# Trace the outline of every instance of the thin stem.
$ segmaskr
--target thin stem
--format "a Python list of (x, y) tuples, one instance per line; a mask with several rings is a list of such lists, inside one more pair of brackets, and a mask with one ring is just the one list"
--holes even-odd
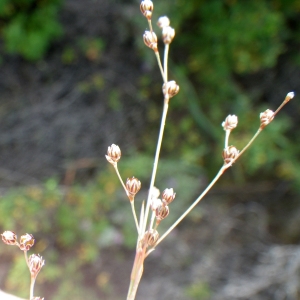
[[(138, 234), (139, 232), (139, 227), (136, 214), (134, 204), (134, 200), (130, 200), (132, 211), (135, 223), (137, 230)], [(127, 196), (128, 196), (128, 192), (126, 187), (124, 183), (118, 170), (117, 163), (113, 164), (114, 168), (121, 183), (124, 189)]]
[(229, 138), (231, 131), (232, 130), (226, 130), (225, 133), (225, 145), (224, 149), (226, 149), (228, 146)]
[(138, 234), (139, 232), (139, 226), (137, 218), (134, 204), (134, 200), (132, 201), (130, 201), (131, 206), (134, 219), (137, 230)]
[(34, 292), (35, 278), (34, 276), (31, 276), (30, 291), (30, 298), (31, 300), (34, 296)]
[(233, 163), (246, 151), (257, 137), (263, 129), (259, 128), (255, 134), (245, 147), (241, 150), (238, 156), (234, 159), (232, 163)]
[(207, 193), (213, 186), (222, 175), (224, 172), (229, 166), (227, 165), (223, 165), (215, 177), (207, 187), (202, 193), (193, 203), (173, 224), (158, 240), (155, 245), (156, 246), (176, 227), (190, 212), (203, 198)]
[(152, 189), (153, 189), (157, 171), (158, 163), (163, 136), (166, 119), (167, 114), (168, 110), (168, 102), (165, 98), (164, 104), (161, 122), (156, 150), (155, 156), (152, 173), (149, 190), (147, 200), (146, 209), (144, 219), (144, 223), (140, 233), (144, 233), (145, 231), (146, 226), (148, 218), (150, 205), (151, 199), (151, 193)]
[(164, 70), (161, 63), (160, 55), (158, 51), (154, 51), (155, 55), (156, 56), (158, 65), (163, 79), (164, 83), (167, 83), (167, 80), (164, 73)]
[(165, 82), (169, 81), (168, 80), (168, 58), (169, 48), (169, 44), (165, 44), (164, 53), (164, 68)]

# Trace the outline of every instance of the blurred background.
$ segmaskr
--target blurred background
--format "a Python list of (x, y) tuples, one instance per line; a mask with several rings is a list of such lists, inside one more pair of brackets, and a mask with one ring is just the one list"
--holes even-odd
[[(144, 46), (141, 35), (149, 26), (139, 10), (139, 0), (0, 0), (0, 230), (14, 230), (19, 236), (27, 232), (33, 234), (36, 240), (32, 253), (40, 253), (47, 261), (37, 280), (36, 294), (52, 300), (73, 299), (125, 299), (134, 255), (136, 234), (129, 204), (113, 170), (104, 157), (108, 146), (114, 143), (120, 146), (123, 156), (119, 164), (123, 178), (134, 176), (142, 181), (142, 189), (136, 199), (137, 211), (147, 192), (163, 102), (161, 91), (162, 82), (153, 52)], [(153, 253), (147, 260), (137, 299), (189, 299), (258, 299), (300, 299), (300, 171), (299, 103), (297, 94), (300, 90), (300, 2), (296, 0), (165, 0), (154, 2), (154, 30), (159, 33), (156, 21), (161, 15), (168, 15), (177, 33), (170, 50), (170, 77), (180, 85), (180, 93), (171, 100), (156, 186), (161, 190), (172, 186), (177, 193), (169, 216), (160, 226), (161, 234), (204, 189), (222, 165), (221, 153), (224, 145), (224, 132), (220, 124), (229, 113), (239, 115), (239, 126), (232, 134), (230, 142), (240, 149), (249, 141), (259, 126), (259, 113), (267, 109), (275, 110), (291, 90), (296, 96), (264, 131), (249, 150), (221, 179), (205, 199)], [(1, 243), (0, 248), (0, 288), (21, 297), (28, 297), (29, 275), (21, 251)]]

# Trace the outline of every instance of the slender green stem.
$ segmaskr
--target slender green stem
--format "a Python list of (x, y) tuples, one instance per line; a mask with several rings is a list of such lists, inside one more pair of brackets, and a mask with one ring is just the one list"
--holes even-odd
[(157, 171), (158, 164), (160, 152), (161, 147), (163, 138), (164, 129), (169, 105), (168, 106), (168, 102), (165, 98), (164, 104), (161, 122), (156, 150), (155, 156), (152, 173), (149, 190), (148, 194), (146, 207), (144, 219), (144, 223), (142, 228), (141, 231), (144, 234), (149, 214), (149, 211), (151, 199), (151, 193), (152, 189), (153, 189)]
[(164, 73), (164, 70), (161, 63), (160, 55), (158, 51), (154, 52), (157, 59), (157, 62), (162, 76), (164, 83), (167, 83), (167, 81), (166, 77)]

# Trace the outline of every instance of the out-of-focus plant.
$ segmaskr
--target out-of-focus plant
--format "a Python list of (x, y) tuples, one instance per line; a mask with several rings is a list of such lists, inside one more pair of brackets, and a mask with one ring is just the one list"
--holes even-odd
[(61, 5), (61, 0), (47, 0), (43, 1), (37, 0), (1, 0), (0, 5), (0, 29), (1, 35), (4, 41), (4, 51), (8, 53), (14, 53), (19, 54), (28, 60), (37, 60), (43, 57), (51, 42), (62, 34), (62, 28), (58, 20), (58, 11)]

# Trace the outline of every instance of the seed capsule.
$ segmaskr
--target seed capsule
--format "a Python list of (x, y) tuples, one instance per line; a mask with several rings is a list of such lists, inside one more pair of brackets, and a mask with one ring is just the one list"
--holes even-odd
[(33, 235), (26, 233), (26, 234), (21, 236), (20, 238), (20, 242), (19, 246), (20, 250), (24, 251), (28, 251), (34, 244), (35, 241)]
[(170, 21), (168, 17), (167, 16), (163, 16), (159, 18), (157, 24), (161, 29), (170, 25)]
[(236, 115), (228, 115), (225, 120), (222, 124), (222, 126), (225, 131), (228, 130), (232, 130), (237, 127), (238, 121), (238, 119)]
[(43, 267), (45, 262), (40, 255), (31, 254), (28, 260), (28, 264), (30, 272), (32, 277), (36, 278), (36, 277), (40, 271), (42, 267)]
[(118, 145), (112, 144), (112, 145), (108, 147), (107, 154), (105, 156), (108, 162), (112, 164), (115, 164), (120, 160), (121, 156), (121, 151)]
[(157, 207), (155, 211), (157, 221), (159, 222), (164, 219), (169, 215), (169, 207), (166, 205), (162, 205), (158, 207)]
[(147, 246), (151, 246), (155, 245), (155, 244), (159, 237), (159, 233), (156, 230), (152, 229), (150, 230), (149, 230), (145, 232), (143, 240), (144, 242)]
[(149, 20), (151, 19), (154, 6), (153, 7), (153, 2), (150, 0), (143, 0), (140, 5), (140, 9), (143, 15)]
[(260, 125), (260, 129), (262, 129), (268, 125), (274, 118), (274, 112), (271, 110), (267, 109), (267, 110), (261, 113), (260, 116), (260, 120), (261, 124)]
[(165, 44), (170, 44), (174, 38), (175, 36), (175, 31), (172, 27), (168, 26), (164, 27), (163, 27), (162, 31), (162, 35), (163, 41)]
[(164, 95), (166, 96), (166, 95), (170, 98), (171, 98), (176, 95), (179, 91), (179, 87), (176, 83), (175, 81), (170, 81), (168, 82), (164, 84), (163, 83), (163, 87), (162, 90)]
[(235, 148), (237, 147), (231, 146), (228, 147), (224, 149), (222, 154), (224, 161), (225, 164), (229, 164), (233, 162), (233, 160), (237, 158), (239, 154), (239, 151)]
[(143, 39), (146, 46), (150, 48), (156, 52), (158, 51), (157, 44), (157, 38), (156, 34), (152, 31), (153, 32), (149, 31), (145, 31), (144, 36), (143, 34)]
[(10, 245), (16, 245), (17, 243), (17, 235), (12, 231), (4, 231), (2, 235), (1, 233), (2, 239), (2, 240), (5, 244)]
[(174, 193), (173, 188), (168, 189), (168, 188), (164, 190), (162, 194), (162, 200), (164, 204), (165, 205), (169, 205), (174, 199), (176, 195), (176, 193)]
[(126, 182), (126, 187), (129, 199), (131, 200), (129, 201), (133, 201), (135, 196), (140, 189), (141, 187), (141, 183), (137, 178), (133, 177), (132, 178), (128, 178)]

